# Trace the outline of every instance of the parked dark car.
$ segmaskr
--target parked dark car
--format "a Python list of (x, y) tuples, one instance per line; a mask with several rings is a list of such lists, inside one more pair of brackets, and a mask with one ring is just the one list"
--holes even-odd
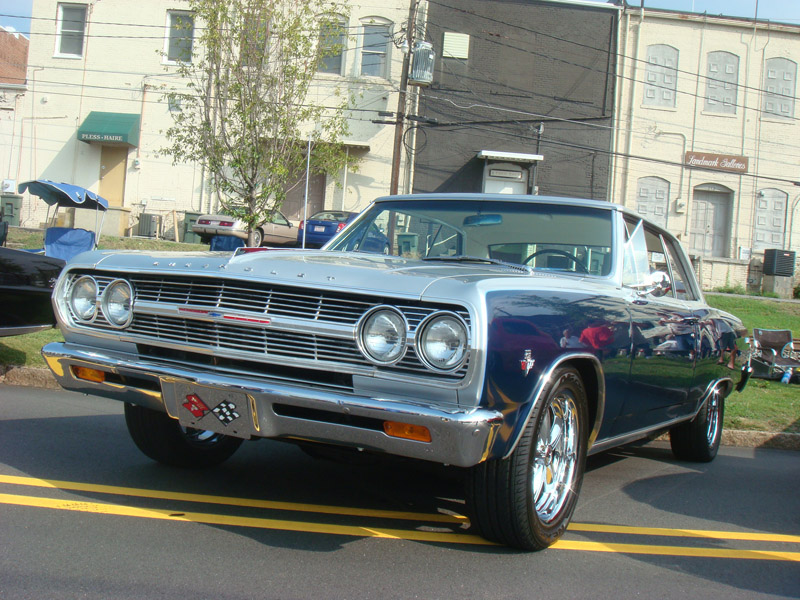
[(305, 221), (301, 221), (297, 234), (297, 246), (308, 248), (320, 248), (338, 233), (343, 230), (346, 225), (356, 217), (358, 213), (352, 212), (329, 210), (317, 212)]
[[(750, 368), (740, 319), (706, 305), (682, 246), (672, 235), (620, 206), (598, 201), (530, 196), (459, 194), (384, 197), (377, 200), (321, 251), (262, 252), (244, 247), (231, 256), (212, 254), (190, 260), (138, 253), (94, 253), (68, 264), (53, 293), (65, 343), (49, 343), (42, 352), (64, 388), (125, 401), (126, 424), (135, 443), (147, 456), (170, 465), (193, 467), (215, 465), (227, 459), (245, 439), (268, 438), (325, 446), (343, 446), (463, 467), (472, 529), (492, 540), (522, 549), (542, 549), (563, 535), (577, 502), (587, 455), (666, 432), (679, 459), (710, 462), (719, 448), (726, 396), (746, 383)], [(380, 235), (387, 244), (364, 244)]]
[(52, 327), (56, 323), (51, 300), (52, 289), (66, 261), (60, 259), (4, 247), (0, 247), (0, 336), (18, 335), (31, 333)]

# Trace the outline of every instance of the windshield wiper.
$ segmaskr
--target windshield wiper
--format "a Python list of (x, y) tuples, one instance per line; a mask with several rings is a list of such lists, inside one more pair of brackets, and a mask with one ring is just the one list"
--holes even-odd
[(532, 269), (529, 267), (492, 258), (481, 257), (465, 255), (455, 255), (451, 256), (445, 255), (440, 255), (436, 256), (430, 256), (422, 257), (421, 260), (426, 261), (461, 262), (470, 262), (488, 264), (492, 264), (507, 267), (527, 273), (531, 273)]

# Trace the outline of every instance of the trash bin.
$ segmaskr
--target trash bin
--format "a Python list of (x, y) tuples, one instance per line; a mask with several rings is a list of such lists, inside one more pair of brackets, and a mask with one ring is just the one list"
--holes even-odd
[(3, 194), (0, 197), (0, 205), (2, 209), (3, 221), (8, 223), (9, 225), (18, 227), (20, 224), (20, 213), (22, 200), (22, 196), (14, 194)]
[(193, 232), (192, 227), (202, 213), (198, 212), (186, 211), (184, 219), (183, 236), (182, 241), (186, 243), (201, 243), (201, 239), (200, 235)]

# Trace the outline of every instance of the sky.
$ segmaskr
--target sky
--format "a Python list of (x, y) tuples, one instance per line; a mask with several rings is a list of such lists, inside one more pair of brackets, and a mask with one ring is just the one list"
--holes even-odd
[[(800, 0), (628, 0), (629, 4), (637, 6), (643, 1), (645, 7), (660, 8), (681, 11), (702, 13), (706, 12), (711, 15), (723, 14), (727, 16), (734, 16), (752, 18), (756, 13), (759, 19), (778, 21), (800, 25)], [(29, 19), (33, 0), (0, 0), (0, 25), (12, 27), (18, 31), (25, 33), (29, 33)], [(350, 0), (355, 5), (359, 0)], [(606, 0), (591, 0), (602, 2)]]

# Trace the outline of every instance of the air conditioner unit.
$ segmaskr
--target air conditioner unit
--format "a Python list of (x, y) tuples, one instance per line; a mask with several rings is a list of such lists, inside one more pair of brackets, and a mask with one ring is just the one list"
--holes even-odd
[(138, 235), (144, 237), (158, 237), (160, 231), (161, 221), (161, 215), (156, 214), (142, 213), (139, 220)]
[(766, 249), (765, 251), (763, 271), (764, 275), (789, 277), (793, 277), (795, 266), (795, 252), (779, 249)]
[(0, 189), (3, 193), (16, 193), (17, 191), (16, 181), (11, 179), (4, 179), (2, 182), (2, 186)]
[(414, 85), (430, 85), (433, 80), (433, 76), (435, 57), (432, 44), (429, 42), (416, 42), (412, 55), (412, 65), (408, 83)]

